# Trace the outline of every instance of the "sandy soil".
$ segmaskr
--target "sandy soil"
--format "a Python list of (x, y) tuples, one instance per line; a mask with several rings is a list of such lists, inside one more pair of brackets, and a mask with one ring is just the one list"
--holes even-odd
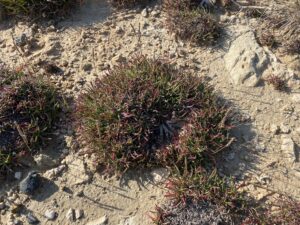
[[(228, 17), (225, 23), (226, 33), (218, 48), (200, 48), (178, 41), (164, 27), (164, 16), (157, 6), (151, 7), (147, 16), (140, 10), (133, 10), (126, 12), (112, 12), (108, 5), (102, 1), (92, 0), (70, 19), (53, 26), (39, 27), (19, 23), (15, 26), (2, 26), (0, 33), (0, 60), (14, 67), (25, 65), (38, 65), (42, 60), (54, 63), (63, 70), (63, 74), (51, 77), (66, 95), (76, 98), (81, 91), (97, 77), (101, 76), (107, 69), (128, 58), (142, 54), (151, 57), (163, 57), (178, 66), (208, 77), (215, 88), (231, 105), (236, 114), (233, 134), (237, 140), (233, 145), (221, 158), (220, 173), (235, 176), (239, 181), (247, 183), (247, 188), (258, 200), (284, 193), (295, 198), (300, 197), (300, 165), (299, 161), (300, 131), (300, 105), (296, 97), (300, 92), (299, 72), (294, 66), (299, 57), (288, 57), (265, 50), (273, 59), (263, 76), (277, 72), (288, 71), (282, 75), (288, 79), (289, 93), (275, 91), (272, 87), (262, 82), (256, 88), (233, 84), (230, 80), (224, 59), (232, 42), (240, 35), (257, 27), (255, 19), (249, 19), (241, 14)], [(156, 170), (129, 174), (127, 178), (128, 185), (116, 178), (106, 178), (94, 172), (91, 156), (84, 153), (89, 149), (80, 149), (74, 140), (74, 132), (66, 119), (58, 128), (56, 144), (48, 146), (41, 154), (48, 154), (54, 163), (47, 168), (34, 167), (49, 181), (32, 200), (18, 193), (13, 187), (18, 181), (2, 185), (2, 194), (12, 202), (19, 201), (25, 206), (18, 215), (11, 212), (14, 203), (0, 215), (0, 224), (7, 224), (12, 218), (27, 223), (25, 217), (30, 211), (44, 224), (83, 224), (107, 215), (109, 224), (145, 225), (151, 224), (148, 214), (158, 204), (164, 201), (163, 195), (164, 191), (162, 182), (166, 179), (166, 171)], [(19, 37), (24, 32), (28, 38), (28, 43), (23, 50), (17, 50), (12, 37)], [(69, 209), (85, 211), (83, 218), (71, 222), (65, 217)], [(282, 141), (291, 138), (294, 144), (294, 153), (287, 153), (282, 146)], [(51, 209), (58, 213), (56, 221), (49, 221), (44, 216), (46, 209)], [(44, 73), (41, 68), (35, 73)]]

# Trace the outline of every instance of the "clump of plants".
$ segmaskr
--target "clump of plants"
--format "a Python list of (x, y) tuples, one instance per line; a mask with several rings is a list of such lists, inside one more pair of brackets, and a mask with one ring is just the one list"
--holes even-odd
[(2, 6), (8, 16), (24, 17), (28, 17), (36, 19), (42, 18), (49, 19), (56, 19), (59, 17), (63, 17), (67, 16), (70, 12), (70, 10), (82, 2), (82, 0), (50, 0), (52, 1), (46, 0), (0, 0), (0, 6)]
[(152, 0), (109, 0), (109, 2), (113, 7), (120, 8), (126, 8), (131, 7), (142, 4), (145, 4), (151, 1)]
[(215, 171), (209, 172), (203, 168), (199, 167), (192, 172), (178, 174), (169, 180), (166, 186), (168, 190), (166, 196), (169, 200), (168, 204), (162, 207), (157, 207), (156, 211), (152, 217), (154, 223), (159, 225), (166, 224), (185, 224), (187, 221), (196, 224), (238, 224), (244, 219), (246, 211), (245, 205), (246, 203), (245, 193), (239, 192), (233, 181), (234, 180), (220, 178)]
[(286, 91), (287, 89), (287, 85), (286, 80), (278, 76), (274, 75), (269, 75), (266, 80), (266, 81), (268, 84), (273, 86), (275, 90), (280, 91)]
[(278, 45), (276, 41), (276, 39), (274, 33), (267, 29), (261, 29), (263, 30), (259, 30), (258, 35), (258, 39), (259, 43), (263, 46), (268, 46), (266, 47), (272, 48), (276, 47)]
[(173, 1), (169, 0), (165, 0), (163, 4), (163, 8), (167, 15), (166, 22), (166, 26), (171, 32), (175, 33), (176, 37), (185, 41), (189, 41), (198, 45), (203, 46), (216, 44), (217, 41), (221, 35), (221, 28), (218, 22), (214, 19), (212, 15), (207, 12), (204, 8), (200, 6), (200, 2), (192, 0), (179, 0)]
[(300, 1), (292, 1), (288, 2), (277, 2), (272, 5), (265, 11), (265, 15), (262, 19), (265, 28), (267, 28), (272, 32), (274, 32), (274, 36), (277, 43), (280, 43), (283, 48), (287, 53), (294, 54), (300, 54), (300, 13), (299, 15), (300, 7)]
[(0, 70), (0, 132), (0, 173), (1, 173), (18, 164), (18, 159), (25, 154), (33, 154), (43, 143), (57, 119), (61, 108), (61, 103), (59, 95), (55, 87), (53, 86), (47, 81), (41, 78), (34, 78), (30, 76), (25, 76), (23, 73), (10, 71), (2, 67)]
[(158, 60), (152, 60), (142, 57), (126, 64), (118, 66), (101, 79), (96, 80), (78, 100), (76, 114), (79, 139), (96, 152), (99, 158), (99, 164), (105, 167), (108, 171), (123, 172), (130, 168), (156, 166), (166, 166), (172, 169), (176, 166), (181, 169), (187, 162), (191, 165), (205, 163), (205, 158), (214, 156), (217, 152), (222, 150), (229, 145), (231, 140), (227, 134), (231, 127), (226, 124), (228, 110), (220, 105), (212, 89), (201, 78), (177, 69), (170, 65)]

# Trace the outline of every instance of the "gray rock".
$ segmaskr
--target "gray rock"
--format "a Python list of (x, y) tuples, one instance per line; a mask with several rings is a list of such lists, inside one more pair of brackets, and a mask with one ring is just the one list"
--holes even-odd
[(0, 210), (2, 210), (6, 208), (6, 206), (4, 202), (0, 202)]
[(48, 156), (44, 154), (39, 154), (34, 157), (34, 159), (38, 167), (43, 170), (46, 169), (53, 167), (55, 167), (57, 163)]
[(154, 17), (158, 17), (160, 15), (160, 11), (158, 10), (153, 10), (151, 13), (152, 16)]
[(15, 41), (16, 45), (21, 47), (26, 45), (27, 43), (27, 39), (28, 39), (25, 33), (24, 33), (20, 36), (15, 38)]
[(92, 64), (90, 63), (86, 63), (88, 64), (84, 64), (82, 67), (83, 70), (87, 72), (87, 71), (91, 71), (93, 68)]
[(67, 212), (66, 215), (66, 219), (71, 222), (74, 222), (75, 220), (74, 209), (70, 208)]
[(14, 177), (16, 178), (14, 179), (20, 180), (22, 177), (22, 172), (15, 172)]
[(29, 224), (38, 224), (39, 222), (39, 221), (32, 213), (28, 213), (28, 215), (26, 217)]
[(107, 215), (106, 215), (102, 217), (93, 221), (87, 223), (86, 225), (106, 225), (108, 223), (108, 219)]
[(55, 220), (56, 219), (58, 215), (57, 212), (56, 212), (53, 210), (47, 210), (44, 215), (48, 220)]
[(282, 124), (281, 123), (280, 128), (281, 133), (286, 134), (287, 134), (291, 131), (290, 130), (289, 126), (285, 125), (286, 124)]
[(82, 218), (84, 214), (84, 211), (80, 209), (76, 209), (75, 212), (75, 219), (77, 220)]
[(282, 142), (281, 149), (283, 152), (286, 158), (287, 159), (291, 162), (294, 162), (296, 160), (295, 155), (295, 144), (291, 137), (289, 137), (285, 135), (283, 136), (282, 137)]
[(256, 86), (260, 80), (263, 73), (267, 67), (269, 63), (269, 58), (262, 47), (259, 46), (252, 31), (247, 31), (241, 35), (235, 40), (232, 43), (228, 52), (225, 56), (225, 61), (226, 67), (230, 74), (230, 81), (237, 85), (252, 86)]
[(146, 7), (141, 13), (142, 16), (144, 17), (148, 17), (148, 9)]
[(32, 195), (35, 191), (40, 186), (41, 182), (41, 178), (37, 172), (33, 171), (34, 172), (30, 172), (26, 178), (22, 181), (21, 181), (19, 185), (20, 191), (21, 192), (28, 195)]

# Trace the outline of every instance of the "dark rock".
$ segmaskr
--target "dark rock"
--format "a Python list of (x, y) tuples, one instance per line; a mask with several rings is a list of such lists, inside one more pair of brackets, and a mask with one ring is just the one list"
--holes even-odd
[(33, 171), (34, 172), (30, 172), (26, 178), (22, 181), (21, 181), (19, 185), (20, 191), (20, 192), (24, 193), (28, 195), (32, 195), (37, 188), (39, 188), (39, 187), (41, 183), (41, 178), (37, 172)]
[(26, 217), (29, 224), (38, 224), (40, 221), (31, 213), (29, 213)]
[(16, 45), (21, 47), (26, 45), (27, 41), (27, 37), (25, 33), (24, 33), (20, 36), (15, 38), (15, 41)]

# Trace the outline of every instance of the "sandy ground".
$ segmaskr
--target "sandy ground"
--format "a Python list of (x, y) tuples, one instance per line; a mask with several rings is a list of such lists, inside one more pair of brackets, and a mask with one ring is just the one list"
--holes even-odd
[[(208, 77), (218, 93), (230, 103), (237, 114), (233, 134), (237, 140), (233, 145), (221, 158), (220, 174), (233, 175), (239, 180), (247, 183), (247, 188), (258, 200), (280, 194), (286, 194), (295, 198), (300, 197), (300, 166), (299, 162), (300, 130), (300, 105), (296, 97), (300, 92), (299, 71), (295, 70), (295, 63), (299, 62), (299, 57), (290, 57), (266, 51), (279, 62), (281, 70), (289, 71), (283, 75), (288, 79), (289, 93), (275, 91), (272, 87), (262, 82), (257, 87), (247, 87), (234, 84), (230, 81), (224, 58), (233, 40), (246, 31), (253, 30), (257, 22), (242, 15), (228, 17), (226, 24), (226, 34), (218, 48), (207, 49), (193, 46), (177, 40), (164, 27), (164, 16), (157, 6), (150, 9), (147, 16), (141, 10), (113, 13), (105, 2), (92, 0), (71, 18), (56, 25), (39, 28), (34, 25), (29, 27), (21, 23), (12, 27), (2, 25), (0, 32), (0, 60), (14, 67), (25, 65), (37, 65), (43, 60), (54, 63), (64, 71), (62, 75), (52, 75), (52, 79), (66, 95), (76, 98), (81, 91), (97, 77), (101, 76), (109, 68), (129, 58), (140, 54), (167, 59), (177, 66)], [(18, 215), (13, 213), (8, 209), (0, 214), (0, 224), (7, 224), (11, 218), (26, 222), (26, 216), (30, 211), (44, 224), (83, 224), (107, 215), (109, 224), (144, 225), (151, 224), (148, 213), (164, 200), (163, 195), (164, 191), (162, 181), (164, 181), (166, 172), (160, 170), (134, 173), (128, 175), (128, 185), (117, 178), (107, 178), (93, 172), (92, 158), (84, 153), (89, 149), (80, 149), (74, 142), (74, 132), (66, 119), (57, 130), (57, 143), (46, 148), (41, 154), (48, 154), (55, 163), (47, 168), (37, 168), (49, 182), (43, 186), (33, 200), (14, 191), (9, 191), (17, 182), (2, 185), (2, 193), (13, 202), (19, 200), (25, 206)], [(19, 37), (24, 32), (28, 38), (28, 43), (24, 49), (17, 51), (12, 37)], [(72, 223), (65, 217), (69, 209), (84, 210), (84, 216)], [(282, 140), (292, 139), (295, 153), (288, 153), (282, 149)], [(56, 221), (49, 221), (44, 216), (46, 209), (51, 209), (58, 213)], [(277, 72), (278, 67), (270, 65), (263, 76)], [(44, 73), (42, 68), (35, 73)]]

